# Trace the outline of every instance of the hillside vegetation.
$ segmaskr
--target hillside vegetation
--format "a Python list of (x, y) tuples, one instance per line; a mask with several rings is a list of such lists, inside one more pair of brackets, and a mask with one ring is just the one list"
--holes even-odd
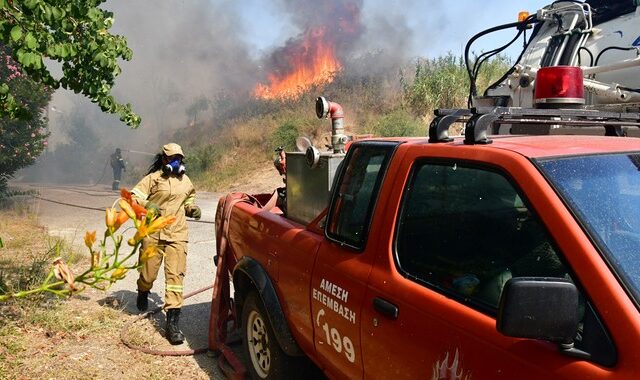
[[(294, 100), (263, 100), (254, 98), (236, 99), (227, 94), (218, 94), (213, 102), (215, 118), (182, 130), (175, 136), (175, 140), (187, 146), (187, 159), (190, 175), (201, 188), (214, 191), (228, 188), (230, 184), (260, 168), (268, 166), (275, 155), (274, 149), (282, 145), (288, 150), (295, 149), (295, 139), (299, 136), (307, 136), (322, 150), (330, 141), (330, 121), (316, 119), (314, 106), (316, 97), (321, 95), (342, 105), (345, 111), (345, 124), (348, 134), (358, 135), (371, 134), (375, 136), (425, 136), (435, 108), (466, 107), (469, 88), (469, 81), (464, 60), (460, 57), (450, 54), (436, 59), (417, 59), (412, 66), (394, 72), (369, 74), (365, 71), (356, 73), (344, 71), (337, 74), (333, 82), (323, 87), (312, 88)], [(480, 72), (477, 82), (480, 91), (499, 78), (511, 66), (506, 58), (499, 57), (486, 63)]]

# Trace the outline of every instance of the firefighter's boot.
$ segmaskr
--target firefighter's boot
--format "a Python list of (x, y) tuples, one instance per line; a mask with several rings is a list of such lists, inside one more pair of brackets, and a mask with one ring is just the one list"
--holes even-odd
[(179, 317), (181, 309), (177, 308), (167, 310), (166, 336), (166, 337), (172, 345), (177, 345), (183, 343), (184, 339), (184, 335), (183, 334), (178, 327), (179, 323)]
[(136, 306), (137, 306), (138, 310), (142, 311), (146, 311), (148, 308), (148, 299), (149, 291), (142, 291), (138, 290)]

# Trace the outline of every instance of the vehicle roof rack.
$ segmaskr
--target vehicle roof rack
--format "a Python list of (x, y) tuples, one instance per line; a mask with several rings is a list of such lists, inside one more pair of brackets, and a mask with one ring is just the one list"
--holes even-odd
[(476, 107), (469, 109), (436, 109), (433, 113), (437, 116), (431, 123), (428, 131), (429, 143), (442, 143), (454, 141), (449, 135), (449, 127), (455, 123), (465, 123), (464, 135), (465, 135), (464, 143), (469, 145), (478, 144), (489, 144), (493, 142), (488, 136), (492, 134), (498, 134), (500, 125), (504, 124), (541, 125), (562, 125), (574, 127), (605, 127), (604, 136), (624, 136), (622, 126), (635, 127), (640, 127), (640, 113), (609, 112), (592, 109), (549, 109), (510, 107)]

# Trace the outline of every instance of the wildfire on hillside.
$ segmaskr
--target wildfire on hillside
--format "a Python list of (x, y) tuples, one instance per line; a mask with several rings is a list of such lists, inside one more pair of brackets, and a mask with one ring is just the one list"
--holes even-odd
[(254, 91), (256, 96), (264, 99), (285, 98), (295, 98), (311, 86), (329, 83), (333, 80), (333, 76), (341, 69), (341, 65), (335, 53), (335, 42), (326, 39), (325, 27), (317, 27), (307, 31), (300, 40), (298, 44), (291, 44), (284, 48), (281, 53), (285, 64), (285, 70), (279, 69), (268, 74), (268, 84), (258, 83)]
[(264, 66), (267, 71), (265, 82), (256, 84), (254, 90), (254, 96), (264, 99), (294, 99), (313, 86), (322, 85), (332, 82), (335, 76), (343, 67), (338, 51), (344, 53), (362, 30), (359, 18), (362, 0), (333, 0), (322, 3), (301, 4), (291, 1), (290, 6), (298, 9), (299, 13), (307, 15), (301, 23), (305, 32), (295, 38), (289, 39), (285, 45), (273, 51)]

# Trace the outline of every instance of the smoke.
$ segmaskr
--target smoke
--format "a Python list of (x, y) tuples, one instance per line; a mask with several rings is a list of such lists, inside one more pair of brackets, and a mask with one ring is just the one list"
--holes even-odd
[[(46, 161), (59, 156), (65, 156), (64, 162), (71, 162), (80, 151), (93, 158), (91, 167), (78, 173), (95, 173), (94, 178), (64, 178), (85, 183), (95, 181), (110, 153), (117, 147), (132, 151), (155, 153), (162, 144), (175, 138), (175, 132), (190, 128), (193, 123), (210, 123), (216, 115), (216, 99), (224, 98), (226, 102), (245, 99), (270, 71), (287, 69), (286, 53), (298, 47), (305, 33), (323, 33), (322, 37), (332, 41), (345, 73), (367, 72), (371, 75), (392, 71), (415, 53), (416, 42), (414, 28), (407, 17), (407, 11), (421, 3), (417, 0), (406, 1), (356, 0), (249, 0), (241, 2), (230, 0), (110, 0), (102, 6), (115, 13), (115, 23), (111, 33), (124, 35), (133, 51), (133, 61), (120, 63), (124, 72), (116, 79), (114, 94), (119, 101), (131, 104), (144, 121), (138, 131), (127, 128), (115, 116), (102, 113), (96, 105), (73, 93), (61, 90), (55, 94), (49, 114), (51, 135), (49, 152), (39, 161), (40, 168), (31, 172), (52, 177), (60, 176), (60, 171), (68, 171), (67, 165)], [(266, 30), (279, 32), (271, 37), (275, 42), (255, 46), (261, 35), (269, 35)], [(128, 160), (146, 162), (149, 158), (132, 153), (127, 156)], [(91, 128), (90, 134), (77, 133), (77, 128)], [(425, 45), (430, 38), (421, 38), (420, 43)], [(78, 164), (88, 165), (87, 160)]]
[[(285, 11), (289, 14), (294, 25), (303, 31), (322, 29), (325, 38), (333, 43), (339, 55), (343, 55), (352, 48), (357, 39), (361, 34), (364, 28), (361, 21), (361, 13), (363, 4), (362, 0), (303, 1), (289, 0), (280, 0)], [(301, 42), (301, 35), (289, 40), (282, 49), (277, 49), (270, 55), (275, 59), (284, 50)]]

